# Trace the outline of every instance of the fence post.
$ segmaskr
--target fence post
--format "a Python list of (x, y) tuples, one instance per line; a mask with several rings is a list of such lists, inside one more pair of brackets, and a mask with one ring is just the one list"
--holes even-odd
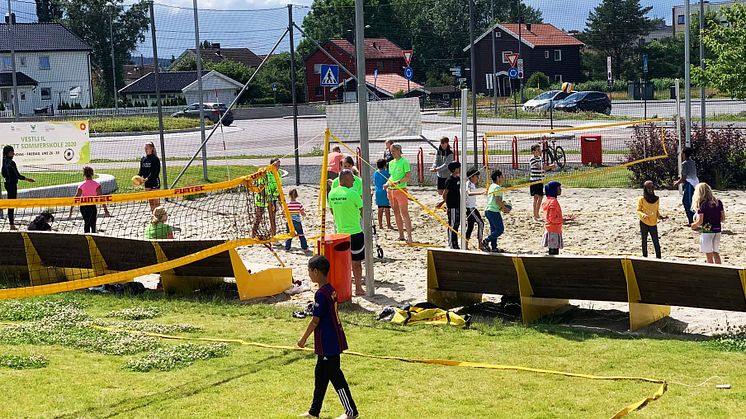
[(485, 172), (489, 174), (489, 160), (488, 149), (488, 145), (486, 137), (483, 137), (482, 144), (483, 160), (483, 164), (485, 168)]
[(421, 187), (424, 183), (424, 152), (422, 147), (420, 147), (417, 155), (418, 171), (418, 180)]
[(518, 165), (518, 144), (517, 137), (515, 136), (514, 135), (511, 143), (512, 149), (512, 166), (514, 170), (517, 170), (519, 166)]

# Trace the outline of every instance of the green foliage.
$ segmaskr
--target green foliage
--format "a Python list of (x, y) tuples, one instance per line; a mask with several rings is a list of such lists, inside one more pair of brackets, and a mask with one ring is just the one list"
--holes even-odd
[(550, 83), (549, 77), (542, 72), (535, 72), (527, 79), (525, 85), (528, 87), (536, 87), (537, 89), (541, 89), (545, 90), (549, 87)]
[(0, 111), (4, 111), (6, 110), (5, 107), (4, 103), (2, 102), (0, 102)]
[[(371, 0), (364, 4), (365, 22), (371, 27), (364, 31), (367, 38), (382, 37), (387, 38), (403, 48), (415, 50), (412, 64), (416, 81), (423, 82), (429, 78), (428, 73), (448, 74), (448, 67), (456, 63), (462, 63), (469, 55), (462, 50), (469, 42), (469, 26), (468, 9), (462, 0), (434, 0), (426, 2), (413, 2), (409, 0)], [(352, 38), (349, 30), (354, 30), (354, 0), (314, 0), (311, 11), (303, 20), (303, 29), (309, 36), (323, 45), (328, 39)], [(490, 2), (481, 1), (475, 2), (475, 23), (477, 35), (488, 28), (492, 22), (516, 22), (520, 10), (525, 22), (538, 23), (543, 20), (539, 10), (515, 0), (495, 0), (495, 19), (490, 19)], [(317, 50), (310, 41), (304, 39), (299, 48), (304, 57)]]
[(189, 343), (179, 345), (164, 347), (156, 350), (143, 357), (130, 360), (122, 367), (135, 372), (166, 371), (188, 367), (197, 361), (225, 357), (229, 355), (229, 349), (227, 344), (223, 343), (218, 343), (203, 345)]
[(123, 330), (162, 334), (185, 333), (192, 333), (202, 330), (198, 327), (190, 324), (159, 324), (135, 321), (107, 322), (95, 319), (94, 324), (100, 326)]
[(63, 16), (63, 10), (60, 4), (60, 0), (36, 0), (36, 13), (39, 23), (47, 23), (56, 22), (60, 20)]
[(43, 356), (34, 354), (26, 356), (20, 355), (12, 355), (0, 354), (0, 367), (18, 370), (29, 369), (34, 369), (45, 368), (48, 364), (48, 360)]
[[(259, 91), (249, 96), (254, 103), (254, 98), (264, 98), (269, 100), (268, 104), (274, 103), (274, 93), (271, 87), (273, 83), (277, 83), (276, 99), (277, 103), (291, 103), (291, 62), (289, 53), (282, 53), (271, 56), (255, 79)], [(305, 97), (305, 68), (301, 55), (297, 53), (295, 66), (296, 68), (296, 97), (298, 102), (303, 102)]]
[[(124, 7), (123, 0), (68, 0), (59, 3), (64, 13), (61, 22), (69, 29), (85, 41), (93, 50), (91, 56), (91, 65), (102, 76), (102, 82), (99, 90), (94, 92), (94, 102), (100, 106), (113, 105), (113, 87), (111, 55), (111, 42), (114, 46), (116, 82), (116, 86), (124, 86), (123, 75), (123, 65), (128, 62), (131, 54), (139, 43), (144, 41), (149, 22), (148, 1), (140, 0), (130, 6)], [(110, 35), (109, 26), (110, 18), (113, 23), (113, 39)]]
[[(131, 132), (146, 132), (159, 130), (159, 124), (157, 116), (133, 116), (129, 117), (102, 117), (90, 119), (90, 131), (96, 133)], [(169, 116), (164, 116), (163, 121), (165, 130), (176, 130), (197, 128), (200, 126), (198, 118), (176, 118)], [(205, 120), (206, 127), (212, 125), (211, 121)], [(145, 104), (136, 102), (135, 106)]]
[(707, 345), (712, 348), (717, 350), (731, 352), (746, 352), (746, 333), (743, 332), (735, 334), (730, 334), (718, 336), (708, 341)]
[(708, 27), (703, 38), (704, 45), (714, 53), (714, 58), (706, 59), (706, 68), (704, 72), (698, 67), (692, 67), (693, 79), (701, 83), (705, 83), (740, 100), (746, 99), (746, 68), (743, 64), (746, 53), (746, 8), (744, 4), (737, 3), (729, 7), (722, 8), (721, 12), (728, 25), (722, 25), (716, 20), (711, 20), (707, 22)]
[[(652, 10), (652, 6), (642, 7), (639, 0), (603, 0), (603, 2), (590, 12), (586, 23), (588, 28), (579, 36), (593, 51), (587, 53), (586, 64), (590, 59), (593, 68), (603, 72), (605, 80), (606, 60), (607, 55), (612, 57), (612, 70), (615, 78), (635, 79), (639, 72), (635, 63), (640, 51), (638, 43), (640, 38), (650, 33), (658, 23), (646, 15)], [(594, 78), (599, 79), (598, 75), (594, 74)]]

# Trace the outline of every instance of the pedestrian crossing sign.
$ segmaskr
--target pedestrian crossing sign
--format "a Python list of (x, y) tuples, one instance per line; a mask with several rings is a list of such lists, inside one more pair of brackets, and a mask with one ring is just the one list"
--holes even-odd
[(320, 86), (325, 87), (336, 87), (339, 83), (339, 65), (322, 64), (320, 68)]

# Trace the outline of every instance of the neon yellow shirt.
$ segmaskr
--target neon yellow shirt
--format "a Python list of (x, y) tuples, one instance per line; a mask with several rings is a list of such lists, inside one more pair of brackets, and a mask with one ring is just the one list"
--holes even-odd
[[(397, 182), (405, 178), (406, 174), (411, 171), (410, 164), (404, 157), (397, 160), (395, 159), (389, 162), (389, 170), (390, 176), (389, 180), (392, 182)], [(406, 188), (408, 183), (402, 182), (397, 185), (402, 188)]]
[(352, 188), (342, 187), (333, 188), (329, 195), (330, 206), (333, 212), (335, 225), (338, 233), (355, 235), (362, 232), (361, 221), (361, 208), (363, 208), (363, 203), (362, 198), (358, 192)]

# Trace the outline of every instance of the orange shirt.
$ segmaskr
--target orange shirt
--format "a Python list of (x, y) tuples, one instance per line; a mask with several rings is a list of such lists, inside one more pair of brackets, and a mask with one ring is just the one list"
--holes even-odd
[(562, 211), (558, 199), (549, 197), (542, 203), (542, 210), (544, 215), (546, 231), (552, 233), (562, 233), (563, 217)]
[(328, 158), (327, 162), (328, 166), (328, 171), (330, 171), (339, 174), (341, 171), (342, 166), (342, 162), (344, 158), (342, 154), (338, 152), (332, 152), (328, 154)]

